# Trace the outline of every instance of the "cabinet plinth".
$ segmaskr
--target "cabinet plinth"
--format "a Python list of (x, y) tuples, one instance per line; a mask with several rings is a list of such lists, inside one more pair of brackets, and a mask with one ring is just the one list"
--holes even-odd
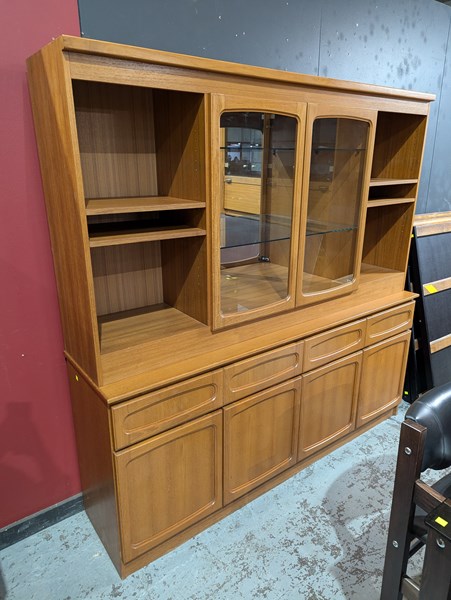
[(404, 287), (413, 216), (418, 191), (429, 105), (433, 95), (326, 79), (72, 37), (62, 35), (29, 59), (28, 74), (55, 268), (86, 511), (121, 576), (128, 575), (394, 412), (400, 402), (415, 296)]

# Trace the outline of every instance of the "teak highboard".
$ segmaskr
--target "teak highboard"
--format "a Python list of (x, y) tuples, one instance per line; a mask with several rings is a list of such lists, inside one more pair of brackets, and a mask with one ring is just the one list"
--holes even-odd
[(29, 80), (54, 259), (86, 511), (122, 577), (129, 574), (287, 478), (321, 456), (393, 413), (401, 399), (415, 295), (403, 289), (431, 95), (278, 71), (62, 35), (28, 60)]

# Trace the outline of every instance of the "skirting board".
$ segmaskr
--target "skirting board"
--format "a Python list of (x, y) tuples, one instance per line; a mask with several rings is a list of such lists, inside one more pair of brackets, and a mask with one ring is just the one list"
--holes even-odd
[(18, 542), (21, 540), (63, 520), (79, 512), (84, 509), (82, 493), (80, 493), (70, 498), (5, 527), (0, 530), (0, 550)]

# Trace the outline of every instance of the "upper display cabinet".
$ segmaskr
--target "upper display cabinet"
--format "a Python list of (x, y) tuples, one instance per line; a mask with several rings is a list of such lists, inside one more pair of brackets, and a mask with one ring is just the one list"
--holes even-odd
[(282, 103), (272, 103), (214, 95), (212, 103), (212, 196), (215, 200), (212, 207), (213, 307), (213, 327), (218, 328), (295, 307), (295, 288), (299, 231), (300, 183), (305, 115), (305, 105)]
[(66, 356), (98, 386), (113, 386), (136, 376), (144, 388), (164, 384), (246, 356), (248, 352), (288, 342), (326, 326), (363, 314), (371, 300), (376, 311), (385, 299), (404, 292), (406, 268), (431, 95), (236, 64), (62, 35), (28, 59), (28, 73), (60, 302)]

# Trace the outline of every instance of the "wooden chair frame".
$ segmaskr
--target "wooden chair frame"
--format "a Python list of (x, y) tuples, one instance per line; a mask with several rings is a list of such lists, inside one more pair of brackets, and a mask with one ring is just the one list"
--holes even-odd
[[(446, 498), (420, 479), (427, 429), (414, 421), (406, 420), (401, 424), (401, 430), (391, 513), (389, 527), (381, 595), (381, 600), (402, 600), (403, 596), (411, 600), (451, 600), (451, 540), (426, 524), (427, 541), (420, 537), (414, 526), (415, 508), (419, 507), (428, 513), (444, 503), (447, 509), (451, 511), (451, 499)], [(426, 543), (421, 583), (415, 581), (407, 575), (407, 565), (410, 557), (418, 551)]]

